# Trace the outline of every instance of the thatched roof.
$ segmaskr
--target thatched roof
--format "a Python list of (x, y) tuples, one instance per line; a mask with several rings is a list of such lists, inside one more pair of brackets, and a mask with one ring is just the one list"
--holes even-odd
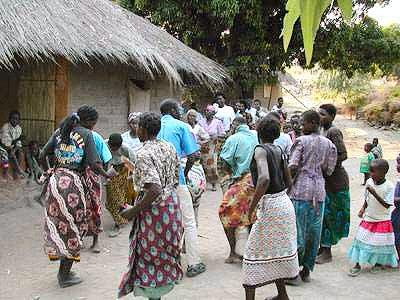
[(214, 85), (223, 83), (228, 77), (227, 73), (220, 65), (188, 47), (162, 29), (152, 24), (148, 21), (122, 8), (109, 0), (0, 0), (0, 68), (13, 69), (16, 65), (19, 58), (40, 60), (62, 56), (74, 63), (84, 62), (88, 63), (94, 59), (105, 61), (116, 61), (124, 63), (138, 65), (152, 75), (163, 72), (171, 80), (177, 83), (182, 83), (181, 73), (187, 73), (204, 83)]

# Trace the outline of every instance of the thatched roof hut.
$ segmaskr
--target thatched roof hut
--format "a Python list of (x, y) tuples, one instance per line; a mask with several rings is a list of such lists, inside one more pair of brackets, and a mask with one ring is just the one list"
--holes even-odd
[(199, 81), (209, 84), (221, 84), (228, 76), (224, 69), (218, 64), (188, 47), (162, 29), (152, 24), (148, 21), (122, 8), (113, 2), (106, 0), (53, 0), (49, 1), (37, 0), (1, 0), (0, 5), (0, 66), (5, 68), (12, 69), (20, 58), (41, 60), (61, 56), (74, 63), (83, 62), (88, 63), (94, 58), (104, 61), (116, 61), (128, 64), (136, 64), (152, 75), (162, 72), (175, 82), (182, 83), (180, 72), (191, 74)]
[[(155, 110), (157, 103), (161, 98), (180, 94), (179, 87), (185, 79), (194, 80), (209, 87), (221, 86), (229, 77), (223, 67), (185, 45), (162, 29), (108, 0), (0, 0), (0, 104), (7, 110), (18, 108), (25, 120), (25, 131), (32, 131), (32, 138), (37, 137), (36, 131), (42, 131), (38, 138), (42, 140), (67, 113), (83, 103), (93, 104), (102, 108), (101, 115), (107, 115), (98, 123), (103, 133), (120, 130), (125, 124), (125, 117), (130, 110), (145, 109)], [(47, 130), (35, 128), (41, 124), (48, 121)], [(0, 122), (5, 122), (7, 111), (0, 113)]]

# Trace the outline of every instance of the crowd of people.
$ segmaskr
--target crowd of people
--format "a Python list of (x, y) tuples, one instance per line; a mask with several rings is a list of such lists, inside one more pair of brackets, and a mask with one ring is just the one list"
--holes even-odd
[[(106, 140), (94, 130), (99, 116), (95, 108), (85, 105), (66, 117), (39, 153), (37, 143), (30, 144), (28, 152), (43, 174), (43, 202), (45, 207), (44, 248), (50, 260), (60, 260), (58, 279), (60, 287), (68, 287), (82, 282), (81, 278), (71, 270), (74, 262), (79, 262), (83, 238), (91, 236), (93, 240), (91, 248), (94, 253), (100, 252), (99, 233), (103, 231), (101, 220), (102, 211), (101, 200), (102, 182), (106, 187), (106, 207), (114, 221), (114, 227), (109, 233), (110, 238), (117, 236), (123, 226), (131, 222), (128, 269), (123, 275), (119, 288), (118, 298), (131, 293), (151, 299), (159, 299), (171, 291), (184, 274), (181, 265), (181, 252), (185, 250), (187, 263), (186, 277), (194, 277), (206, 271), (198, 250), (199, 209), (202, 196), (206, 189), (215, 192), (220, 184), (222, 196), (218, 212), (230, 249), (226, 262), (243, 264), (243, 285), (247, 300), (255, 299), (255, 289), (264, 285), (274, 283), (278, 292), (276, 299), (288, 299), (285, 285), (298, 285), (310, 282), (314, 265), (332, 262), (331, 247), (350, 234), (350, 196), (348, 175), (342, 164), (348, 157), (342, 133), (334, 124), (337, 109), (331, 104), (321, 105), (318, 109), (288, 116), (281, 97), (271, 111), (263, 109), (259, 100), (238, 102), (234, 107), (229, 106), (223, 94), (217, 94), (214, 101), (199, 112), (194, 104), (185, 112), (175, 99), (165, 99), (160, 106), (160, 114), (149, 112), (131, 113), (128, 118), (128, 131), (124, 133), (113, 133)], [(382, 158), (382, 149), (376, 138), (364, 148), (367, 156), (362, 158), (360, 171), (365, 174), (365, 201), (359, 213), (362, 220), (348, 255), (354, 265), (348, 273), (352, 276), (360, 275), (362, 264), (371, 264), (373, 271), (388, 266), (397, 268), (400, 245), (400, 183), (395, 186), (385, 177), (389, 169), (389, 163)], [(13, 165), (14, 176), (20, 176), (24, 171), (17, 167), (21, 153), (21, 132), (19, 112), (11, 112), (8, 123), (2, 127), (0, 150), (3, 176), (8, 176), (9, 163)], [(244, 254), (237, 251), (237, 232), (244, 229), (248, 232)], [(400, 155), (397, 167), (400, 173)]]

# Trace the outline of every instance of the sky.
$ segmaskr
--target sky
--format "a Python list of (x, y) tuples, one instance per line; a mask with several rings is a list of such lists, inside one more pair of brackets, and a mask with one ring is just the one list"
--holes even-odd
[(379, 24), (384, 26), (389, 25), (393, 23), (397, 23), (400, 24), (400, 0), (391, 0), (389, 4), (387, 6), (381, 7), (380, 5), (376, 5), (369, 11), (368, 15), (373, 18), (377, 20)]

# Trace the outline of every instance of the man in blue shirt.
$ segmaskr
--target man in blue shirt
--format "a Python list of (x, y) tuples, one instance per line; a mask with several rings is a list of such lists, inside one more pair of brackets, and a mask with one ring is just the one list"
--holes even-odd
[(166, 99), (161, 103), (160, 110), (162, 115), (161, 122), (161, 128), (157, 138), (166, 141), (173, 145), (180, 159), (186, 156), (187, 160), (185, 168), (181, 167), (179, 171), (179, 185), (177, 191), (182, 213), (182, 220), (184, 225), (186, 250), (188, 264), (187, 277), (193, 277), (205, 271), (207, 267), (202, 263), (198, 253), (197, 238), (198, 235), (195, 217), (191, 196), (186, 184), (186, 178), (195, 160), (199, 155), (199, 148), (194, 137), (190, 131), (188, 125), (180, 120), (179, 105), (177, 101), (173, 99)]

